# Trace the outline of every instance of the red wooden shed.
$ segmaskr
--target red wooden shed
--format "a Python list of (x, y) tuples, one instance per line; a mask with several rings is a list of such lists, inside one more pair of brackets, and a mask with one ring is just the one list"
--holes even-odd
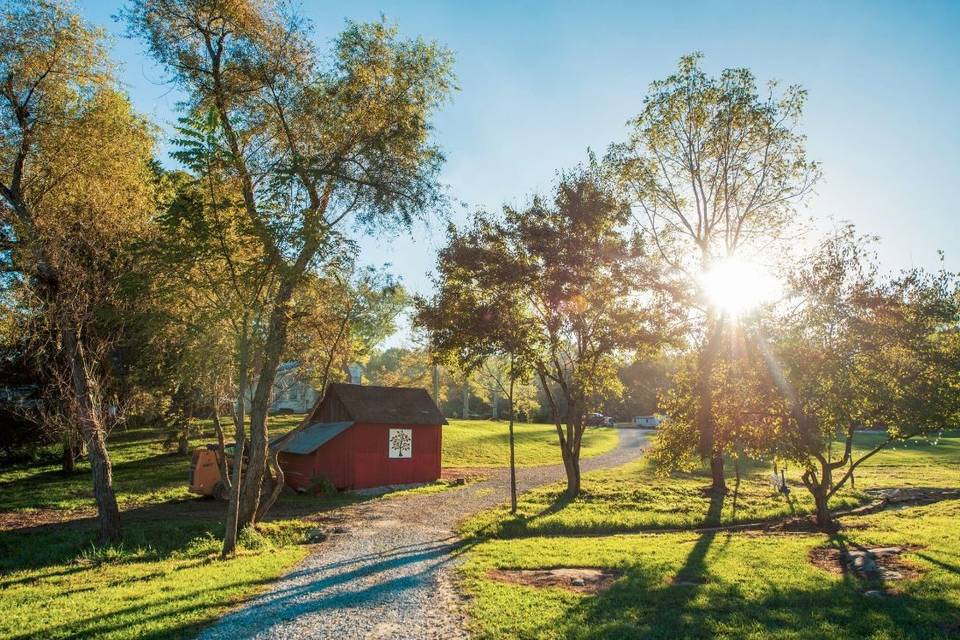
[(285, 473), (286, 483), (297, 490), (311, 490), (325, 479), (339, 489), (356, 489), (388, 485), (437, 481), (441, 471), (441, 426), (447, 422), (425, 389), (416, 388), (385, 387), (332, 383), (305, 419), (302, 427), (285, 439), (278, 438), (272, 446), (279, 448), (278, 460)]

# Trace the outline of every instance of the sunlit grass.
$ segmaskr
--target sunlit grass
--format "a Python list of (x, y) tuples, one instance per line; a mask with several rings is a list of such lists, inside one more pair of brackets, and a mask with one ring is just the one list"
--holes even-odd
[[(676, 474), (667, 478), (657, 476), (649, 463), (641, 460), (622, 468), (585, 474), (583, 497), (568, 504), (558, 500), (560, 485), (523, 494), (520, 518), (511, 518), (504, 509), (491, 509), (467, 522), (463, 531), (477, 536), (462, 568), (463, 585), (471, 597), (468, 608), (472, 628), (477, 638), (789, 638), (946, 638), (960, 635), (960, 501), (954, 500), (849, 519), (850, 527), (838, 536), (723, 531), (656, 533), (658, 529), (688, 528), (775, 518), (809, 511), (812, 505), (797, 481), (798, 469), (789, 469), (793, 507), (765, 482), (770, 470), (763, 462), (744, 466), (735, 509), (733, 493), (712, 499), (699, 490), (709, 482), (706, 474)], [(876, 455), (857, 474), (857, 488), (844, 492), (834, 506), (866, 500), (863, 490), (882, 487), (960, 487), (960, 437), (955, 433), (935, 441), (916, 441)], [(867, 598), (864, 592), (888, 587), (820, 570), (807, 560), (812, 547), (842, 544), (848, 546), (920, 546), (905, 557), (928, 572), (918, 579), (890, 583), (887, 595)], [(557, 588), (533, 588), (495, 582), (486, 576), (491, 568), (607, 567), (624, 574), (608, 591), (585, 596)], [(880, 441), (880, 434), (857, 434), (856, 450), (865, 451)], [(630, 531), (634, 534), (602, 535)]]
[[(508, 434), (508, 425), (507, 421), (475, 420), (450, 420), (448, 425), (443, 427), (443, 466), (448, 467), (502, 467), (509, 465)], [(523, 467), (562, 463), (555, 426), (551, 424), (533, 423), (516, 423), (515, 428), (515, 445), (517, 466)], [(615, 449), (618, 441), (617, 431), (609, 428), (588, 428), (584, 435), (581, 456), (586, 459)]]
[[(667, 477), (658, 476), (652, 462), (645, 457), (622, 467), (584, 474), (581, 497), (568, 503), (563, 498), (563, 485), (559, 483), (521, 494), (517, 516), (511, 516), (505, 506), (479, 513), (464, 524), (463, 532), (468, 535), (512, 537), (531, 535), (589, 534), (700, 527), (764, 521), (813, 513), (813, 501), (799, 479), (800, 469), (787, 467), (787, 479), (792, 491), (788, 498), (773, 490), (769, 481), (771, 467), (760, 461), (742, 465), (740, 485), (736, 484), (731, 463), (727, 465), (729, 493), (723, 501), (712, 500), (703, 490), (710, 480), (705, 473), (674, 473)], [(960, 487), (960, 438), (955, 435), (934, 441), (915, 440), (881, 452), (863, 464), (855, 475), (855, 487), (848, 487), (834, 497), (831, 506), (836, 509), (852, 507), (869, 500), (863, 489), (889, 487)], [(863, 452), (881, 442), (882, 435), (862, 433), (856, 437), (856, 452)]]
[[(852, 531), (842, 540), (819, 534), (770, 535), (714, 533), (645, 534), (565, 538), (529, 538), (486, 542), (472, 549), (463, 570), (463, 584), (472, 598), (469, 605), (470, 623), (477, 638), (649, 638), (779, 638), (798, 639), (843, 638), (954, 638), (960, 629), (960, 536), (956, 524), (960, 517), (960, 500), (862, 518), (869, 528)], [(811, 548), (840, 543), (865, 546), (919, 544), (925, 547), (905, 556), (928, 571), (922, 578), (890, 584), (897, 593), (872, 599), (863, 593), (882, 586), (823, 571), (807, 561)], [(537, 568), (562, 566), (612, 567), (624, 574), (610, 589), (594, 596), (576, 594), (559, 588), (538, 589), (495, 582), (485, 577), (491, 568)]]
[(175, 516), (166, 519), (126, 521), (124, 543), (106, 548), (92, 547), (93, 526), (48, 525), (34, 530), (0, 532), (0, 638), (176, 638), (192, 636), (199, 627), (217, 618), (233, 605), (263, 588), (306, 555), (308, 548), (300, 544), (310, 524), (299, 521), (270, 522), (242, 535), (239, 556), (229, 561), (217, 560), (222, 532), (220, 523)]

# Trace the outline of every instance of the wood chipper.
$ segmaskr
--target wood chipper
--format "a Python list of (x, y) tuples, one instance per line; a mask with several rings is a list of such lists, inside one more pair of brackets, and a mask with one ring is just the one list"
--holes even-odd
[[(226, 500), (229, 495), (221, 474), (219, 457), (220, 453), (217, 446), (212, 444), (194, 450), (191, 460), (189, 487), (190, 492), (219, 499)], [(232, 461), (229, 454), (226, 459), (228, 470)]]

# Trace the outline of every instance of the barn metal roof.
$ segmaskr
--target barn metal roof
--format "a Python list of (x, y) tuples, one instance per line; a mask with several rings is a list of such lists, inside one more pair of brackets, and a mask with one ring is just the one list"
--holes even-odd
[(283, 436), (277, 437), (271, 445), (280, 451), (298, 454), (309, 454), (353, 425), (354, 421), (343, 421), (345, 422), (322, 423), (313, 423), (297, 431), (284, 441), (280, 442)]
[(335, 396), (341, 401), (352, 419), (357, 422), (410, 424), (423, 425), (442, 425), (448, 423), (428, 393), (421, 388), (388, 387), (340, 383), (330, 383), (327, 389), (327, 396)]

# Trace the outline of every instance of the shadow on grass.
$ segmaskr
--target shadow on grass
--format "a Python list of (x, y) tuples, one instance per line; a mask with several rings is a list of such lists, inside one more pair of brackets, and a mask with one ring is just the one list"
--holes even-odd
[(787, 637), (803, 639), (889, 637), (920, 639), (956, 637), (960, 630), (960, 610), (955, 603), (939, 596), (924, 598), (907, 595), (881, 598), (868, 598), (850, 582), (826, 580), (816, 589), (778, 588), (772, 585), (761, 595), (745, 594), (737, 584), (664, 584), (653, 571), (634, 566), (608, 590), (594, 597), (585, 598), (567, 612), (561, 621), (561, 637), (580, 639), (617, 638), (671, 639), (676, 638), (748, 637), (768, 638)]

